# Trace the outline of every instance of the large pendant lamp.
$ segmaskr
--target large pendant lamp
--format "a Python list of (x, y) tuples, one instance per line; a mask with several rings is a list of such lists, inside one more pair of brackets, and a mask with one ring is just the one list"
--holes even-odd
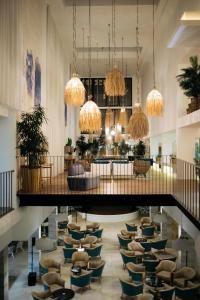
[(76, 66), (76, 5), (75, 0), (73, 0), (73, 73), (72, 77), (67, 83), (65, 87), (64, 95), (65, 103), (68, 104), (79, 106), (83, 104), (85, 99), (85, 90), (84, 86), (79, 77), (77, 73)]
[(154, 88), (151, 90), (147, 96), (146, 103), (146, 109), (147, 115), (152, 116), (161, 116), (163, 112), (164, 106), (163, 99), (161, 93), (156, 89), (155, 76), (155, 33), (155, 27), (154, 4), (154, 0), (153, 1), (153, 80)]
[(132, 115), (130, 118), (128, 126), (128, 132), (134, 140), (135, 139), (140, 139), (148, 135), (149, 129), (148, 119), (142, 109), (140, 102), (140, 96), (139, 85), (140, 87), (139, 78), (139, 25), (138, 27), (139, 21), (138, 1), (138, 0), (137, 1), (137, 17), (136, 36), (137, 56), (137, 72), (136, 76), (137, 80), (137, 101), (134, 106)]
[(80, 116), (79, 123), (80, 131), (90, 133), (95, 133), (95, 132), (99, 133), (101, 129), (101, 113), (98, 106), (97, 105), (93, 100), (92, 102), (91, 87), (91, 0), (89, 0), (89, 78), (89, 93), (88, 100), (82, 107), (80, 111)]
[(105, 92), (107, 96), (112, 96), (110, 97), (119, 96), (124, 96), (125, 94), (125, 83), (123, 75), (120, 70), (119, 70), (115, 64), (116, 48), (115, 29), (115, 0), (112, 0), (112, 37), (114, 53), (114, 56), (112, 64), (112, 70), (109, 70), (109, 71), (106, 76), (106, 79), (104, 83), (105, 88)]

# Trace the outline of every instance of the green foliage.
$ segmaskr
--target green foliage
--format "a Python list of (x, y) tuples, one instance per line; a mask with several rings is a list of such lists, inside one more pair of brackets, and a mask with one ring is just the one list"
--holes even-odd
[(67, 146), (71, 147), (72, 145), (72, 139), (70, 138), (68, 138), (66, 145)]
[(187, 68), (184, 68), (182, 69), (183, 73), (177, 76), (177, 79), (181, 88), (185, 91), (184, 94), (189, 97), (199, 98), (200, 96), (200, 66), (198, 63), (198, 57), (196, 56), (191, 56), (190, 59), (191, 66)]
[(41, 156), (47, 153), (48, 144), (47, 140), (42, 131), (42, 124), (46, 119), (44, 109), (40, 106), (35, 106), (32, 113), (23, 112), (21, 115), (21, 121), (17, 121), (17, 140), (18, 146), (16, 147), (20, 149), (21, 156), (28, 157), (28, 162), (29, 168), (35, 168), (40, 166)]
[(81, 157), (81, 159), (84, 159), (85, 153), (88, 149), (89, 150), (91, 145), (90, 144), (90, 143), (85, 142), (85, 136), (81, 135), (76, 142), (76, 147), (78, 148), (79, 154)]
[(138, 140), (140, 141), (135, 145), (134, 146), (133, 150), (133, 154), (137, 156), (144, 156), (145, 154), (145, 149), (146, 147), (143, 141), (142, 140)]
[(124, 142), (126, 141), (124, 140), (121, 141), (123, 142), (120, 142), (118, 146), (120, 155), (126, 155), (130, 149), (130, 146)]

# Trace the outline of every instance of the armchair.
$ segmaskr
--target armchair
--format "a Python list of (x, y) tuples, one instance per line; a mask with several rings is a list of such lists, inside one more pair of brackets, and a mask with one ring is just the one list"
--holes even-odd
[(105, 261), (103, 260), (99, 260), (101, 261), (94, 262), (90, 261), (92, 262), (89, 262), (88, 270), (91, 270), (92, 272), (92, 273), (91, 277), (97, 279), (99, 279), (100, 281), (102, 274), (105, 264)]
[(163, 251), (161, 250), (165, 251), (166, 246), (167, 242), (167, 239), (162, 239), (164, 240), (160, 240), (152, 242), (152, 248), (153, 248), (159, 251)]
[(88, 236), (84, 239), (80, 241), (82, 247), (83, 246), (89, 244), (90, 246), (96, 243), (97, 241), (97, 237), (92, 235), (93, 236)]
[(73, 253), (72, 256), (72, 264), (76, 266), (80, 266), (82, 268), (86, 268), (88, 264), (89, 258), (89, 257), (88, 253), (84, 251), (85, 252), (77, 252), (77, 251)]
[(85, 248), (85, 250), (88, 254), (90, 257), (100, 257), (101, 251), (103, 245), (101, 244), (97, 245), (96, 245), (90, 248)]
[(102, 239), (103, 228), (101, 229), (97, 229), (94, 231), (92, 231), (90, 235), (97, 237), (97, 238), (100, 242)]
[(126, 264), (127, 269), (130, 277), (131, 277), (134, 282), (142, 282), (145, 277), (145, 267), (140, 265), (138, 265), (132, 262), (130, 262)]
[(75, 248), (67, 248), (63, 247), (63, 251), (64, 257), (66, 262), (71, 262), (73, 253), (77, 251), (77, 249)]
[(52, 292), (58, 289), (64, 288), (65, 286), (65, 282), (60, 276), (60, 275), (54, 272), (50, 272), (45, 274), (41, 277), (44, 288), (45, 291), (50, 290)]
[(145, 247), (144, 249), (140, 243), (133, 240), (134, 241), (131, 241), (128, 245), (128, 249), (131, 250), (136, 251), (137, 253), (137, 255), (143, 255), (145, 251)]
[(174, 299), (175, 287), (168, 286), (166, 287), (163, 288), (165, 289), (161, 288), (159, 290), (159, 296), (160, 296), (162, 300), (170, 300)]
[(137, 225), (136, 225), (133, 223), (125, 223), (127, 230), (128, 231), (132, 231), (130, 232), (137, 231)]
[(121, 297), (123, 300), (124, 296), (132, 296), (130, 297), (136, 296), (143, 293), (143, 284), (136, 284), (132, 282), (122, 279), (120, 279), (120, 282), (122, 290), (122, 295)]
[(40, 260), (39, 264), (39, 268), (40, 276), (41, 276), (49, 272), (53, 272), (60, 273), (60, 263), (57, 262), (53, 259), (48, 258), (44, 258)]
[(192, 282), (188, 282), (187, 287), (182, 288), (177, 286), (176, 285), (175, 291), (176, 299), (178, 300), (182, 299), (180, 300), (197, 299), (199, 298), (194, 298), (197, 296), (200, 285), (198, 284), (193, 284)]
[(196, 272), (193, 268), (189, 267), (184, 267), (179, 270), (173, 273), (173, 283), (178, 286), (181, 287), (185, 287), (187, 285), (187, 281), (193, 279), (195, 277), (196, 273)]
[(120, 246), (120, 248), (127, 249), (128, 245), (132, 240), (131, 238), (124, 238), (121, 234), (117, 234), (118, 239)]
[(85, 234), (85, 232), (84, 231), (72, 230), (70, 232), (72, 239), (79, 240), (83, 238), (84, 238)]
[(131, 262), (135, 263), (137, 262), (137, 258), (134, 251), (124, 250), (126, 249), (121, 249), (120, 252), (122, 259), (123, 263), (123, 267), (125, 268), (127, 263)]
[(87, 287), (87, 285), (90, 289), (90, 285), (91, 279), (92, 271), (90, 271), (82, 270), (80, 275), (75, 275), (71, 274), (70, 283), (72, 289), (72, 286), (75, 286), (79, 288)]
[(121, 235), (125, 238), (131, 239), (136, 237), (137, 236), (137, 232), (135, 231), (130, 231), (123, 229), (121, 231)]
[(144, 227), (142, 227), (142, 236), (145, 238), (153, 238), (154, 236), (155, 231), (155, 227), (153, 226), (148, 226), (148, 227), (146, 226)]
[(152, 218), (150, 217), (142, 217), (141, 220), (141, 227), (148, 227), (152, 225), (153, 223)]
[(144, 263), (146, 273), (155, 273), (155, 269), (158, 265), (159, 264), (159, 260), (143, 260), (143, 265)]
[(96, 222), (92, 222), (94, 223), (88, 224), (86, 226), (86, 231), (90, 231), (88, 230), (95, 231), (97, 229), (99, 229), (100, 225), (100, 224)]
[(77, 225), (73, 223), (69, 223), (67, 226), (69, 232), (69, 234), (71, 230), (80, 230), (80, 226)]
[(53, 294), (49, 291), (41, 292), (39, 292), (34, 291), (31, 293), (32, 295), (33, 300), (51, 300), (50, 296)]
[(172, 272), (174, 272), (176, 268), (176, 263), (172, 261), (168, 260), (162, 260), (155, 269), (157, 277), (158, 277), (167, 282), (170, 282), (171, 284), (172, 278)]
[(64, 244), (66, 248), (72, 248), (73, 246), (74, 245), (79, 246), (80, 245), (80, 241), (72, 238), (71, 236), (66, 236), (64, 239)]

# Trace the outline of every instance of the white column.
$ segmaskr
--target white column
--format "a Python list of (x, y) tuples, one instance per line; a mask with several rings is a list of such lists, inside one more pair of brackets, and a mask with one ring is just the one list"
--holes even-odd
[[(39, 252), (35, 247), (35, 245), (33, 246), (32, 245), (33, 239), (37, 240), (38, 239), (41, 237), (41, 231), (39, 227), (30, 237), (28, 241), (28, 272), (32, 272), (32, 262), (33, 264), (33, 272), (38, 272), (39, 270), (40, 250)], [(32, 256), (32, 247), (33, 247), (33, 259)]]
[(56, 208), (48, 218), (48, 237), (51, 239), (57, 240), (57, 210)]
[(8, 300), (8, 249), (7, 247), (5, 248), (0, 253), (0, 299), (3, 300)]

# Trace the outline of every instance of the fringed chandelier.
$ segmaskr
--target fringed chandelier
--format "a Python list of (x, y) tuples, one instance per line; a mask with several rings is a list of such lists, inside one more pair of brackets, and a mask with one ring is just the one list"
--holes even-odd
[(145, 114), (142, 110), (142, 108), (140, 104), (140, 98), (139, 79), (139, 58), (140, 60), (139, 53), (139, 17), (138, 4), (138, 0), (137, 1), (137, 16), (136, 35), (137, 57), (137, 72), (136, 76), (137, 78), (137, 101), (134, 106), (132, 115), (130, 118), (128, 126), (128, 132), (134, 140), (135, 139), (140, 139), (148, 135), (149, 129), (148, 119), (147, 118)]
[(124, 96), (125, 94), (125, 83), (124, 78), (121, 72), (117, 67), (115, 64), (116, 51), (116, 47), (115, 28), (115, 0), (112, 0), (112, 37), (114, 53), (113, 57), (112, 66), (112, 70), (109, 70), (109, 71), (106, 76), (106, 79), (104, 83), (105, 88), (105, 92), (107, 96), (112, 96), (110, 97), (119, 96)]
[(67, 83), (65, 87), (64, 95), (65, 103), (77, 106), (79, 106), (83, 104), (85, 99), (85, 90), (84, 86), (79, 77), (77, 73), (76, 64), (76, 5), (75, 0), (73, 0), (73, 73), (72, 77)]
[(154, 0), (153, 1), (153, 82), (154, 86), (153, 90), (151, 90), (147, 96), (146, 105), (146, 109), (147, 115), (152, 116), (157, 116), (157, 117), (162, 115), (164, 109), (164, 105), (162, 96), (160, 92), (156, 89), (155, 76), (155, 27), (154, 4)]
[(82, 107), (80, 111), (79, 127), (81, 132), (94, 133), (100, 133), (101, 129), (101, 113), (98, 106), (97, 105), (93, 100), (92, 102), (91, 87), (91, 37), (91, 0), (89, 0), (89, 40), (88, 38), (89, 44), (89, 51), (88, 55), (89, 61), (89, 88), (88, 92), (89, 96), (88, 95), (88, 100)]
[(98, 107), (94, 101), (92, 101), (92, 95), (88, 96), (88, 100), (83, 106), (81, 109), (80, 114), (79, 125), (81, 133), (82, 132), (86, 132), (90, 133), (99, 132), (101, 128), (101, 113)]
[(114, 124), (114, 116), (113, 112), (111, 108), (109, 108), (106, 110), (105, 121), (105, 128), (111, 128)]

